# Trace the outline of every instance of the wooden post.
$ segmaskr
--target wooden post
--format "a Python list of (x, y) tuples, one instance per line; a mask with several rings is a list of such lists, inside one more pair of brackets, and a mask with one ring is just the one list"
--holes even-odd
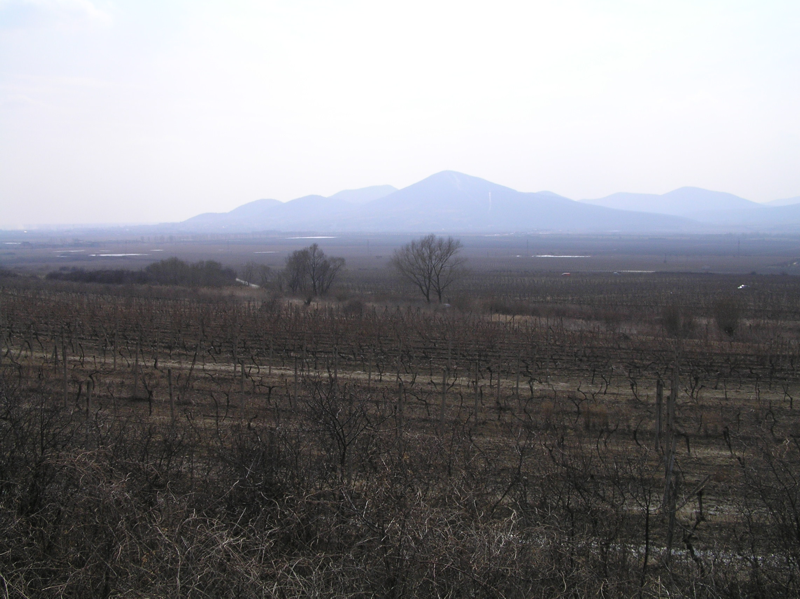
[(174, 397), (173, 390), (172, 373), (170, 368), (167, 371), (168, 385), (169, 393), (169, 397), (170, 415), (171, 421), (173, 424), (175, 420)]
[(404, 384), (401, 378), (398, 382), (398, 408), (397, 413), (398, 431), (402, 434), (404, 423)]
[(296, 354), (294, 357), (294, 389), (293, 396), (290, 401), (291, 408), (294, 408), (297, 402), (298, 388), (298, 360)]
[(396, 380), (401, 381), (402, 381), (401, 372), (401, 353), (398, 353), (397, 359), (396, 362)]
[(452, 342), (450, 337), (448, 334), (447, 364), (447, 368), (448, 374), (452, 369)]
[(232, 389), (236, 379), (237, 373), (237, 364), (238, 362), (237, 357), (238, 335), (233, 342), (232, 350), (233, 372), (233, 381), (231, 387)]
[(677, 397), (679, 380), (677, 364), (673, 371), (673, 378), (671, 391), (667, 405), (667, 418), (665, 466), (665, 492), (663, 504), (668, 518), (666, 544), (666, 563), (670, 564), (676, 517), (677, 483), (674, 468), (676, 443), (675, 424), (676, 401)]
[(139, 362), (140, 338), (136, 345), (136, 352), (133, 371), (134, 377), (134, 382), (133, 399), (136, 399), (138, 396), (138, 376)]
[(29, 363), (32, 359), (33, 355), (33, 346), (34, 328), (36, 324), (32, 323), (28, 328), (28, 349), (30, 353), (28, 357)]
[(245, 374), (243, 361), (240, 365), (240, 400), (243, 404), (244, 400), (245, 390)]
[(367, 389), (368, 395), (371, 391), (371, 380), (372, 368), (373, 354), (372, 349), (368, 357), (367, 371), (368, 377), (368, 382)]
[(446, 399), (448, 372), (447, 368), (442, 368), (442, 391), (440, 411), (440, 425), (443, 430), (445, 418)]
[(670, 445), (669, 451), (674, 452), (675, 438), (676, 440), (675, 429), (676, 403), (679, 382), (677, 366), (673, 372), (673, 377), (672, 386), (667, 405), (667, 429), (668, 441)]
[(656, 394), (656, 403), (655, 426), (655, 449), (661, 452), (662, 417), (663, 397), (663, 383), (660, 377), (657, 381)]
[(499, 366), (498, 366), (496, 378), (497, 382), (496, 393), (496, 404), (499, 412), (501, 405), (500, 401), (501, 391), (501, 375)]
[(159, 340), (160, 330), (156, 328), (156, 337), (155, 342), (153, 346), (153, 368), (156, 369), (158, 368), (159, 348)]
[(92, 448), (93, 444), (91, 440), (92, 433), (91, 426), (92, 392), (93, 388), (93, 382), (91, 378), (86, 383), (87, 398), (85, 419), (86, 435), (86, 448)]
[(477, 422), (479, 411), (480, 396), (479, 379), (479, 363), (476, 359), (475, 368), (474, 407), (475, 416)]
[(65, 336), (62, 336), (62, 348), (63, 370), (63, 394), (64, 404), (65, 408), (68, 407), (68, 388), (67, 365), (67, 356), (66, 341)]
[(546, 382), (549, 383), (550, 381), (550, 361), (551, 357), (550, 338), (550, 328), (548, 323), (547, 334), (547, 342), (546, 347), (547, 349), (545, 359), (546, 372), (545, 373)]
[(338, 382), (338, 359), (339, 355), (338, 352), (338, 348), (335, 344), (333, 349), (334, 353), (334, 382)]

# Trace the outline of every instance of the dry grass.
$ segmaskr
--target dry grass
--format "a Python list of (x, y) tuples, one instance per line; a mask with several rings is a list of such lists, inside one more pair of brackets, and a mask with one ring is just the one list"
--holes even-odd
[[(363, 304), (358, 311), (333, 302), (307, 309), (294, 304), (261, 304), (253, 298), (154, 298), (138, 294), (104, 296), (21, 288), (3, 291), (0, 447), (0, 596), (135, 597), (442, 596), (564, 597), (573, 596), (796, 596), (798, 592), (798, 427), (791, 399), (798, 388), (798, 340), (700, 333), (678, 342), (659, 328), (659, 311), (639, 322), (619, 322), (596, 311), (598, 320), (502, 317)], [(667, 551), (667, 512), (663, 509), (666, 418), (659, 448), (655, 442), (655, 381), (669, 381), (678, 350), (680, 370), (676, 421), (677, 523), (670, 556)]]

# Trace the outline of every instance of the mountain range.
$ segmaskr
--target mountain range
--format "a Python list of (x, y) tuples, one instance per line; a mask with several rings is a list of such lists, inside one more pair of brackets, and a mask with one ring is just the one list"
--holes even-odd
[(475, 233), (552, 232), (599, 233), (687, 233), (739, 231), (800, 232), (800, 198), (778, 201), (772, 204), (759, 204), (730, 194), (686, 187), (661, 195), (650, 194), (618, 193), (599, 199), (577, 201), (546, 191), (532, 193), (519, 191), (475, 177), (445, 170), (402, 189), (386, 185), (343, 191), (329, 197), (312, 195), (285, 202), (269, 199), (255, 200), (226, 213), (205, 213), (176, 224), (179, 230), (190, 232), (308, 231), (319, 232), (442, 232)]

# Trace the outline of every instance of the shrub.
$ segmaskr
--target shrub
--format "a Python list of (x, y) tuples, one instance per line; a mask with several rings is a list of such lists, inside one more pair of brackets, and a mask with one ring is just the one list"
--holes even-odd
[(733, 337), (738, 327), (741, 314), (740, 308), (737, 302), (732, 298), (724, 298), (716, 301), (713, 305), (713, 315), (719, 329), (730, 337)]
[(661, 321), (664, 328), (668, 335), (675, 337), (685, 337), (691, 334), (694, 329), (694, 319), (686, 310), (676, 303), (670, 303), (663, 308), (661, 317)]

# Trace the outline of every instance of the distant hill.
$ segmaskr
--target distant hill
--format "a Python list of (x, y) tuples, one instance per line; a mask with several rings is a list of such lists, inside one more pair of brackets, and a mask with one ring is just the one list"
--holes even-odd
[(397, 191), (395, 187), (388, 185), (380, 185), (361, 189), (341, 191), (327, 198), (316, 195), (305, 196), (285, 203), (272, 199), (261, 199), (243, 205), (227, 213), (205, 213), (191, 218), (180, 224), (183, 230), (204, 230), (246, 231), (266, 227), (278, 230), (285, 228), (296, 229), (296, 223), (315, 223), (321, 218), (325, 220), (343, 218), (348, 218), (356, 210), (355, 206), (370, 202)]
[(625, 212), (581, 204), (550, 192), (536, 193), (524, 193), (475, 177), (451, 171), (443, 171), (369, 204), (370, 213), (364, 215), (372, 226), (380, 230), (487, 232), (568, 231), (590, 232), (682, 230), (692, 227), (690, 222), (679, 219), (662, 219), (636, 212)]
[(626, 234), (755, 232), (800, 233), (800, 197), (767, 204), (759, 204), (731, 194), (692, 187), (684, 187), (662, 195), (652, 194), (619, 193), (595, 200), (574, 201), (549, 191), (531, 193), (521, 192), (483, 179), (452, 171), (443, 171), (402, 189), (382, 185), (340, 192), (329, 197), (312, 195), (285, 202), (267, 199), (251, 202), (226, 213), (205, 213), (171, 226), (185, 232), (219, 232), (298, 231), (331, 233), (376, 232), (440, 232), (489, 234), (523, 232), (602, 233), (622, 233)]
[(662, 195), (652, 194), (626, 193), (616, 193), (603, 198), (591, 200), (582, 200), (583, 203), (622, 210), (632, 210), (692, 218), (700, 214), (731, 210), (760, 209), (762, 205), (728, 193), (712, 191), (694, 187), (683, 187)]
[(789, 198), (770, 201), (765, 203), (764, 205), (774, 207), (779, 207), (800, 204), (800, 195), (795, 197)]
[(444, 171), (397, 191), (386, 185), (342, 192), (330, 197), (308, 196), (284, 203), (268, 200), (257, 200), (224, 214), (203, 214), (178, 224), (179, 228), (186, 231), (257, 231), (384, 232), (461, 232), (483, 233), (551, 231), (556, 232), (614, 232), (637, 233), (643, 232), (692, 231), (696, 226), (688, 219), (613, 209), (576, 202), (550, 192), (524, 193), (475, 177), (451, 171)]
[(236, 223), (244, 222), (248, 220), (261, 220), (269, 217), (284, 204), (280, 201), (272, 199), (261, 199), (242, 205), (227, 213), (204, 213), (182, 222), (182, 228), (199, 230), (216, 228), (230, 226)]
[(662, 195), (651, 194), (619, 193), (595, 200), (584, 200), (582, 203), (619, 209), (630, 209), (634, 207), (649, 213), (683, 217), (691, 220), (708, 232), (753, 232), (778, 233), (800, 233), (800, 197), (764, 203), (756, 203), (731, 194), (706, 190), (692, 187), (684, 187)]
[(287, 229), (292, 230), (297, 228), (297, 223), (315, 223), (336, 218), (341, 215), (348, 215), (355, 209), (355, 205), (340, 199), (327, 198), (316, 195), (310, 195), (284, 203), (277, 200), (259, 200), (245, 204), (227, 213), (205, 213), (189, 219), (180, 224), (180, 228), (186, 230), (215, 231), (247, 231), (269, 229), (280, 230)]

